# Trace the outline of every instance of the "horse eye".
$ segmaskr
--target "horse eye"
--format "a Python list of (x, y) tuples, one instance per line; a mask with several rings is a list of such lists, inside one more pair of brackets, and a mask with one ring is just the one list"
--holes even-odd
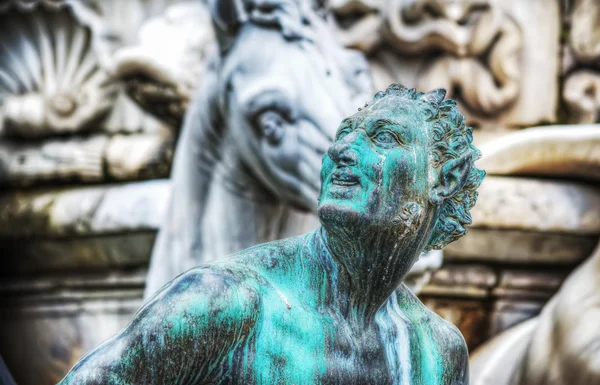
[(274, 110), (267, 110), (261, 113), (260, 113), (256, 120), (256, 122), (262, 134), (270, 144), (276, 144), (280, 143), (283, 137), (284, 133), (284, 129), (285, 121), (281, 114)]

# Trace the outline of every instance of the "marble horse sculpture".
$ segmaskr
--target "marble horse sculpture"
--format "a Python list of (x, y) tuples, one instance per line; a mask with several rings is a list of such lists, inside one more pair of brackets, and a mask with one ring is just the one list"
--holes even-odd
[(185, 116), (172, 170), (172, 196), (166, 221), (160, 230), (154, 246), (146, 289), (146, 298), (175, 276), (192, 267), (260, 243), (302, 233), (316, 227), (316, 217), (305, 213), (315, 212), (319, 188), (319, 172), (321, 159), (331, 142), (338, 122), (366, 101), (372, 90), (367, 64), (362, 56), (337, 44), (325, 23), (310, 7), (307, 0), (216, 0), (210, 5), (219, 49), (209, 63), (200, 86)]
[(472, 144), (472, 133), (452, 100), (443, 100), (446, 92), (440, 88), (425, 94), (394, 84), (355, 114), (343, 120), (323, 160), (318, 213), (321, 226), (311, 233), (259, 245), (184, 273), (165, 286), (148, 301), (125, 330), (84, 357), (59, 384), (348, 384), (468, 384), (468, 353), (462, 334), (452, 325), (427, 309), (401, 281), (424, 249), (440, 248), (464, 235), (484, 172), (473, 166), (480, 153)]
[(596, 384), (600, 382), (600, 329), (598, 325), (600, 314), (600, 243), (591, 256), (568, 276), (558, 293), (546, 304), (539, 316), (532, 318), (505, 331), (475, 351), (472, 361), (474, 371), (471, 376), (471, 384), (476, 385), (496, 384), (501, 385), (578, 385)]

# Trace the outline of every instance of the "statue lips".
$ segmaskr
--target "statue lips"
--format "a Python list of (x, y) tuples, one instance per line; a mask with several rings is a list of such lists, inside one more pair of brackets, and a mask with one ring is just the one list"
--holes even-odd
[(344, 168), (339, 168), (335, 170), (332, 174), (332, 184), (340, 186), (351, 186), (359, 184), (359, 178), (347, 167), (342, 167)]

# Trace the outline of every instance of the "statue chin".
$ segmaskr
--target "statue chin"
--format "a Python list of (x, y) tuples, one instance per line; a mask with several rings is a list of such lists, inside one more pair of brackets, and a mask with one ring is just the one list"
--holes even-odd
[(349, 205), (341, 205), (334, 202), (324, 202), (319, 204), (317, 211), (320, 223), (327, 229), (336, 228), (341, 227), (350, 223), (354, 223), (360, 219), (361, 213), (353, 207)]

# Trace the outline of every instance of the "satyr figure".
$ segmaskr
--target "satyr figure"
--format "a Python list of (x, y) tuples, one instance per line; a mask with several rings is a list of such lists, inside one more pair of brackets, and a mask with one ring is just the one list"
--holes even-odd
[(456, 384), (468, 384), (468, 355), (464, 339), (456, 328), (426, 308), (401, 281), (424, 249), (440, 248), (463, 235), (484, 173), (473, 166), (480, 153), (471, 143), (472, 133), (452, 100), (444, 100), (445, 90), (438, 89), (425, 94), (393, 84), (357, 113), (343, 121), (323, 159), (318, 214), (322, 226), (308, 234), (259, 245), (182, 274), (152, 297), (125, 330), (83, 358), (60, 384)]

